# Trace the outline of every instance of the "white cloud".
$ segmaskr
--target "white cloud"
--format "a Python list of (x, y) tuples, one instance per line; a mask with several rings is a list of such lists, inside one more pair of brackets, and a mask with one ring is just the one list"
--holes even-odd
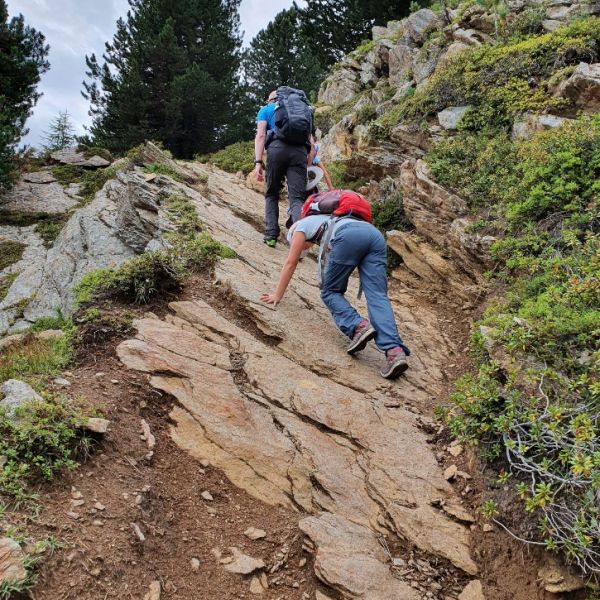
[[(81, 95), (82, 82), (85, 78), (85, 56), (94, 53), (101, 56), (106, 41), (111, 40), (115, 30), (117, 18), (125, 16), (129, 7), (127, 0), (7, 0), (9, 15), (23, 14), (27, 24), (43, 32), (51, 48), (49, 58), (52, 68), (43, 77), (38, 90), (44, 93), (27, 124), (30, 132), (23, 142), (36, 146), (41, 144), (42, 134), (48, 127), (48, 123), (59, 111), (68, 110), (79, 134), (84, 132), (83, 125), (89, 124), (88, 105)], [(291, 6), (293, 0), (242, 0), (240, 9), (241, 27), (245, 33), (244, 40), (245, 45), (280, 11)]]

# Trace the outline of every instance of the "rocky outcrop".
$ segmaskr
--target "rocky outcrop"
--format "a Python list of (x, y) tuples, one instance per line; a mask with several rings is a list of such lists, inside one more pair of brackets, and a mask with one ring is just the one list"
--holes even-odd
[(444, 295), (450, 290), (454, 296), (467, 300), (471, 298), (476, 289), (471, 278), (454, 265), (452, 260), (442, 256), (436, 248), (425, 242), (413, 233), (397, 231), (388, 231), (386, 236), (389, 247), (401, 257), (403, 264), (392, 272), (392, 277), (404, 283), (411, 283), (412, 278), (416, 277), (422, 283), (426, 284), (432, 292)]
[(18, 543), (13, 539), (3, 536), (0, 540), (0, 586), (10, 588), (11, 585), (17, 584), (23, 581), (27, 578), (27, 571), (25, 568), (25, 557)]
[(600, 63), (594, 64), (580, 63), (570, 77), (560, 85), (557, 94), (570, 99), (576, 107), (581, 109), (588, 114), (593, 114), (600, 111)]
[(448, 130), (456, 130), (461, 120), (465, 114), (472, 107), (468, 106), (454, 106), (452, 107), (448, 107), (437, 114), (438, 121), (441, 127)]
[[(444, 377), (440, 369), (449, 346), (440, 330), (428, 324), (436, 318), (401, 288), (391, 290), (398, 321), (416, 359), (401, 385), (385, 384), (376, 372), (381, 357), (371, 349), (362, 352), (360, 360), (349, 357), (320, 299), (312, 261), (302, 261), (285, 300), (274, 310), (258, 301), (259, 292), (274, 285), (286, 249), (265, 249), (257, 222), (263, 213), (263, 197), (247, 189), (237, 178), (214, 170), (209, 175), (210, 202), (198, 191), (190, 196), (212, 236), (233, 249), (241, 259), (221, 261), (216, 265), (215, 280), (228, 298), (210, 305), (200, 300), (173, 303), (166, 319), (147, 318), (136, 321), (137, 336), (119, 345), (118, 355), (128, 367), (149, 373), (151, 385), (174, 396), (172, 437), (182, 448), (222, 469), (231, 481), (267, 503), (292, 506), (308, 517), (299, 524), (314, 545), (316, 575), (344, 598), (419, 598), (407, 582), (391, 574), (389, 559), (378, 542), (382, 533), (471, 574), (478, 570), (469, 555), (469, 529), (439, 508), (444, 502), (461, 504), (444, 478), (415, 415), (403, 407), (404, 402), (422, 402), (439, 392)], [(240, 327), (229, 318), (227, 310), (234, 305), (250, 326)], [(357, 292), (354, 281), (348, 294)]]
[[(118, 173), (115, 179), (108, 182), (89, 204), (74, 211), (50, 249), (46, 249), (33, 227), (0, 227), (0, 238), (22, 242), (26, 246), (22, 259), (2, 272), (0, 276), (10, 275), (15, 278), (5, 298), (0, 302), (0, 335), (15, 332), (27, 327), (41, 317), (56, 315), (58, 310), (65, 315), (71, 314), (74, 302), (73, 289), (82, 276), (93, 270), (117, 266), (126, 260), (146, 250), (156, 250), (164, 245), (164, 234), (172, 230), (173, 226), (163, 206), (166, 198), (173, 193), (189, 193), (190, 188), (164, 176), (152, 176), (150, 182), (140, 169), (132, 167)], [(149, 143), (144, 150), (152, 163), (162, 161), (183, 179), (199, 181), (201, 173), (193, 174), (170, 159), (154, 146)], [(45, 199), (41, 195), (36, 206)]]
[(33, 173), (26, 175), (9, 191), (0, 196), (0, 222), (2, 218), (2, 212), (14, 213), (37, 214), (43, 213), (48, 214), (64, 214), (77, 205), (77, 200), (66, 193), (63, 187), (54, 179), (49, 172)]
[(424, 161), (411, 159), (402, 164), (400, 179), (403, 195), (403, 204), (405, 213), (414, 225), (419, 234), (447, 254), (453, 261), (455, 266), (469, 276), (474, 282), (480, 280), (483, 262), (489, 254), (488, 250), (495, 238), (488, 236), (482, 236), (469, 231), (470, 221), (468, 206), (464, 200), (441, 186), (431, 179), (427, 166)]
[(512, 139), (529, 139), (538, 132), (559, 127), (572, 120), (566, 118), (548, 114), (538, 115), (527, 113), (513, 124), (511, 135)]
[(51, 153), (50, 158), (55, 161), (67, 165), (79, 166), (86, 168), (99, 168), (108, 167), (111, 163), (110, 161), (97, 155), (86, 157), (85, 153), (73, 148), (69, 148)]

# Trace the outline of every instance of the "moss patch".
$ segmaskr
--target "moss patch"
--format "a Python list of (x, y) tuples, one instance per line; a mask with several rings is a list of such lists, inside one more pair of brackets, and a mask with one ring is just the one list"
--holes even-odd
[(234, 173), (241, 171), (246, 175), (254, 169), (254, 140), (249, 141), (239, 142), (230, 145), (214, 153), (196, 157), (198, 161), (210, 163), (227, 172)]
[(20, 242), (10, 241), (0, 241), (0, 271), (4, 270), (7, 267), (20, 261), (26, 246)]
[(12, 284), (18, 275), (16, 274), (10, 274), (0, 278), (0, 303), (5, 299)]
[(581, 62), (596, 62), (600, 55), (600, 18), (590, 17), (575, 22), (554, 32), (517, 41), (511, 41), (494, 46), (484, 45), (472, 48), (450, 59), (444, 69), (434, 74), (425, 86), (411, 96), (403, 99), (376, 122), (385, 130), (402, 121), (419, 122), (449, 106), (470, 105), (474, 108), (464, 117), (461, 127), (469, 129), (508, 128), (516, 116), (527, 111), (539, 112), (568, 106), (567, 100), (553, 96), (549, 81), (558, 70)]

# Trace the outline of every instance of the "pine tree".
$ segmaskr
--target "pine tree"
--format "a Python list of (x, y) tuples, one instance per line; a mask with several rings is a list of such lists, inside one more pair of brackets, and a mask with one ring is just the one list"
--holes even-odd
[(325, 64), (330, 65), (338, 61), (342, 56), (355, 49), (362, 41), (371, 37), (371, 28), (375, 25), (384, 25), (390, 20), (401, 19), (409, 14), (410, 0), (307, 0), (306, 7), (301, 12), (303, 35), (312, 40), (314, 47)]
[(43, 34), (26, 25), (22, 14), (8, 20), (8, 9), (5, 0), (0, 0), (0, 190), (9, 186), (13, 175), (16, 147), (22, 136), (26, 134), (25, 123), (41, 94), (36, 91), (42, 73), (49, 69), (49, 64), (46, 58), (50, 49), (45, 43)]
[(265, 100), (271, 91), (281, 85), (287, 85), (303, 89), (308, 95), (315, 94), (326, 70), (325, 64), (313, 48), (310, 40), (303, 35), (300, 10), (295, 6), (277, 14), (267, 27), (259, 32), (251, 42), (249, 50), (245, 53), (243, 61), (244, 73), (253, 96), (258, 101)]
[(123, 152), (147, 139), (159, 140), (178, 157), (191, 158), (194, 154), (212, 150), (224, 139), (229, 138), (234, 127), (238, 91), (237, 80), (241, 41), (238, 10), (240, 0), (129, 0), (130, 8), (126, 20), (120, 19), (112, 42), (107, 43), (102, 65), (94, 55), (86, 58), (89, 81), (84, 83), (84, 96), (91, 101), (90, 113), (93, 118), (90, 133), (95, 143), (117, 152)]
[(63, 112), (59, 112), (57, 116), (53, 118), (49, 125), (49, 130), (44, 133), (44, 151), (52, 151), (61, 150), (73, 146), (76, 140), (74, 128), (67, 110)]

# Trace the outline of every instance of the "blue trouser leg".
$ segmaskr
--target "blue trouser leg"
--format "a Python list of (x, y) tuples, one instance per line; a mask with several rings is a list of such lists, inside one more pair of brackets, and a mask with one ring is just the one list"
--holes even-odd
[(338, 328), (350, 338), (361, 321), (361, 317), (344, 296), (351, 273), (358, 266), (360, 279), (367, 302), (369, 318), (376, 331), (375, 342), (379, 349), (385, 351), (400, 345), (408, 355), (410, 350), (404, 344), (399, 335), (391, 305), (387, 293), (386, 250), (385, 240), (377, 229), (363, 222), (352, 222), (345, 225), (335, 234), (321, 291), (321, 297), (331, 313)]
[(321, 298), (329, 310), (337, 326), (346, 336), (351, 337), (362, 318), (353, 306), (348, 301), (344, 295), (347, 289), (348, 281), (352, 272), (356, 267), (353, 265), (347, 265), (335, 262), (331, 256), (328, 262), (321, 291)]
[(402, 347), (406, 354), (411, 353), (400, 337), (387, 291), (386, 252), (385, 242), (381, 235), (381, 240), (374, 239), (370, 252), (366, 254), (358, 266), (360, 279), (367, 303), (369, 319), (376, 331), (375, 342), (380, 350), (385, 351), (398, 346)]

